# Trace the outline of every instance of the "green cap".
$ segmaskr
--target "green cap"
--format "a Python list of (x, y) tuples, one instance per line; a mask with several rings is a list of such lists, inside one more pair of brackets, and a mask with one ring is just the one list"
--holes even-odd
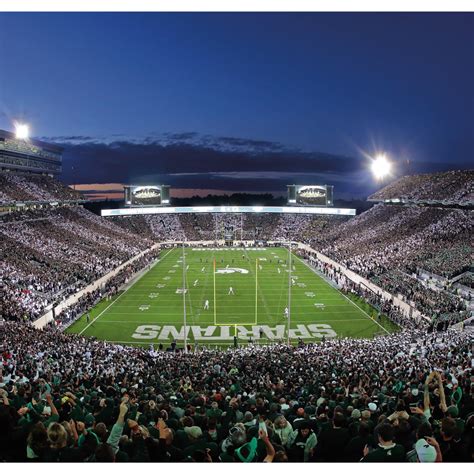
[(459, 414), (459, 411), (457, 407), (457, 406), (452, 405), (454, 406), (449, 406), (447, 410), (447, 414), (454, 418), (457, 418)]
[(86, 427), (90, 427), (94, 424), (95, 420), (95, 418), (92, 413), (88, 413), (84, 418), (84, 422), (86, 426)]

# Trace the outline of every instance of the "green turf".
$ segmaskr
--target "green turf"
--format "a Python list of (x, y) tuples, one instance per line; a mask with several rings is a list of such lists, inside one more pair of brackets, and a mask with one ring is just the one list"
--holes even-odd
[[(184, 333), (183, 323), (184, 303), (186, 308), (189, 343), (196, 340), (203, 346), (223, 346), (233, 344), (234, 333), (238, 335), (239, 344), (247, 343), (251, 337), (253, 342), (267, 343), (273, 341), (287, 340), (287, 323), (284, 312), (288, 305), (289, 265), (288, 251), (283, 248), (249, 249), (194, 249), (186, 248), (184, 270), (187, 290), (183, 298), (183, 270), (182, 249), (163, 250), (159, 261), (139, 279), (110, 301), (101, 301), (91, 312), (91, 321), (87, 323), (85, 315), (71, 326), (67, 331), (125, 344), (157, 345), (161, 342), (166, 346), (175, 337), (181, 343)], [(379, 321), (372, 307), (357, 299), (352, 301), (318, 275), (300, 259), (293, 254), (290, 317), (290, 340), (295, 343), (300, 336), (307, 342), (320, 340), (324, 337), (352, 337), (367, 338), (395, 331), (397, 327), (384, 318)], [(235, 295), (228, 295), (229, 287), (233, 287)], [(209, 310), (204, 309), (205, 300), (209, 300)], [(264, 332), (260, 339), (260, 327)]]

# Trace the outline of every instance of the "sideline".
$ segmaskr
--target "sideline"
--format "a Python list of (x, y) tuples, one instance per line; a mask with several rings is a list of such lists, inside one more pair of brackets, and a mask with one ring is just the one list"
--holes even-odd
[[(392, 334), (390, 332), (379, 323), (372, 318), (371, 318), (369, 314), (361, 308), (346, 296), (340, 289), (335, 286), (333, 287), (345, 298), (361, 312), (365, 315), (367, 316), (367, 318), (376, 324), (381, 328), (388, 334)], [(320, 276), (316, 270), (295, 254), (294, 255), (295, 259), (296, 258), (312, 271), (319, 276)]]
[[(136, 282), (135, 280), (132, 284), (128, 285), (128, 286), (125, 290), (97, 316), (78, 333), (76, 334), (81, 335), (95, 322), (114, 304), (131, 288), (133, 287)], [(165, 255), (156, 262), (154, 266), (158, 263), (162, 261), (173, 249), (170, 249)]]

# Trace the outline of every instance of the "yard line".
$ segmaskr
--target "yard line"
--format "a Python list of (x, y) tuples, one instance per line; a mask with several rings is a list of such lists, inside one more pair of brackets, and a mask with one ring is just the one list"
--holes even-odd
[[(367, 316), (367, 318), (368, 318), (380, 327), (388, 334), (390, 334), (390, 332), (377, 322), (368, 315), (368, 313), (363, 310), (345, 295), (337, 288), (334, 288), (345, 298), (361, 312)], [(296, 255), (294, 256), (299, 260), (311, 270), (316, 274), (319, 276), (315, 269), (314, 269)]]
[[(144, 325), (152, 325), (156, 323), (160, 323), (160, 325), (167, 325), (182, 326), (183, 324), (182, 322), (178, 323), (165, 321), (153, 321), (147, 320), (143, 321), (139, 320), (108, 320), (106, 321), (99, 321), (98, 324), (116, 323), (121, 324), (119, 323), (127, 324), (134, 323)], [(363, 321), (367, 321), (366, 317), (362, 318), (339, 319), (295, 320), (291, 323), (312, 324), (342, 322)], [(241, 324), (243, 323), (237, 323), (237, 325), (244, 326), (257, 326), (266, 325), (271, 326), (271, 324), (267, 324), (259, 323), (256, 325), (252, 323)], [(192, 325), (204, 325), (214, 326), (213, 322), (203, 321), (199, 324), (199, 320), (197, 323)], [(275, 324), (286, 324), (286, 319), (281, 321), (275, 321)], [(229, 322), (228, 326), (234, 326), (235, 323)], [(226, 325), (225, 323), (222, 324)]]
[[(95, 322), (117, 301), (131, 288), (135, 285), (133, 284), (132, 284), (110, 304), (95, 318), (77, 334), (81, 335)], [(155, 263), (158, 263), (164, 259), (169, 253), (172, 249), (171, 249), (161, 258)]]

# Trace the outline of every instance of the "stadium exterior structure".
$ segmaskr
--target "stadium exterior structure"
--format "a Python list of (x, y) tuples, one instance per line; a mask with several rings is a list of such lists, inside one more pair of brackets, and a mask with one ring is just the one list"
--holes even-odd
[(52, 176), (58, 176), (62, 170), (62, 159), (63, 147), (33, 139), (20, 139), (16, 138), (15, 134), (4, 130), (0, 130), (0, 170), (16, 171), (40, 174), (46, 174)]

